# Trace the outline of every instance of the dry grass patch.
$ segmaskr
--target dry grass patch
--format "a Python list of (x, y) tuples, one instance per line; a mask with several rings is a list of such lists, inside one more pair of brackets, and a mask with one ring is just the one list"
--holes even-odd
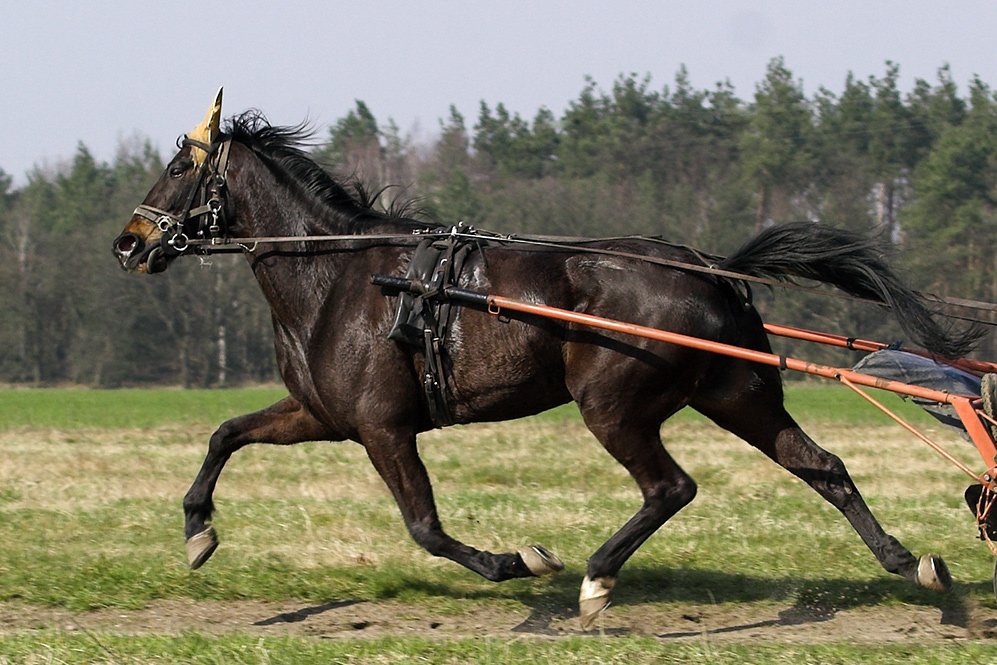
[(169, 427), (150, 430), (115, 429), (55, 430), (17, 430), (0, 432), (0, 448), (3, 458), (0, 468), (0, 495), (7, 498), (0, 505), (8, 510), (24, 507), (48, 510), (85, 510), (128, 499), (152, 499), (181, 496), (186, 489), (184, 476), (203, 454), (204, 432)]

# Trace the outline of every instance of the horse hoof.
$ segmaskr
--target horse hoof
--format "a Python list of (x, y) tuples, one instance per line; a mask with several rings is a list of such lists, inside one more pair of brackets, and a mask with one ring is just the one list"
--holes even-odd
[(564, 563), (555, 555), (545, 548), (539, 545), (533, 545), (519, 550), (518, 554), (533, 575), (538, 576), (546, 575), (562, 571), (564, 567)]
[(597, 578), (590, 580), (587, 575), (583, 580), (579, 600), (579, 608), (582, 631), (589, 631), (598, 615), (602, 613), (610, 604), (610, 593), (617, 579), (610, 577)]
[(186, 544), (187, 553), (190, 569), (195, 570), (202, 566), (210, 557), (214, 552), (218, 545), (218, 539), (215, 531), (212, 526), (208, 526), (205, 530), (187, 539)]
[(940, 556), (933, 554), (925, 554), (919, 559), (916, 577), (916, 582), (921, 586), (940, 593), (950, 593), (953, 588), (953, 581), (946, 564)]

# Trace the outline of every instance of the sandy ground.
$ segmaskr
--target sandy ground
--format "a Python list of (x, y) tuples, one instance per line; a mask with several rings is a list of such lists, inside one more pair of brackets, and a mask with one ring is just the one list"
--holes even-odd
[[(451, 611), (437, 615), (424, 605), (417, 607), (394, 602), (373, 602), (344, 600), (318, 605), (298, 603), (159, 601), (137, 610), (99, 610), (76, 614), (62, 610), (39, 608), (13, 602), (0, 604), (0, 634), (45, 629), (122, 634), (202, 632), (213, 633), (238, 632), (263, 635), (296, 635), (343, 639), (419, 636), (452, 639), (481, 637), (506, 638), (533, 636), (549, 638), (582, 634), (575, 610), (567, 608), (551, 608), (530, 613), (507, 610), (486, 610), (477, 605), (458, 617)], [(792, 606), (781, 609), (764, 609), (750, 605), (733, 607), (691, 604), (663, 609), (650, 605), (610, 607), (599, 619), (591, 635), (640, 635), (668, 642), (706, 640), (716, 643), (789, 643), (808, 644), (828, 642), (873, 643), (908, 642), (929, 643), (953, 640), (980, 639), (997, 641), (997, 608), (974, 605), (949, 613), (932, 607), (897, 605), (844, 610), (829, 608)]]

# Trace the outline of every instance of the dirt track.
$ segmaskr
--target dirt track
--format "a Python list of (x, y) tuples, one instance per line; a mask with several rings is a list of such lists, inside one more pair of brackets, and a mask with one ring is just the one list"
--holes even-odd
[[(192, 630), (212, 633), (241, 632), (263, 635), (299, 635), (341, 639), (418, 636), (451, 639), (480, 637), (509, 638), (535, 636), (550, 638), (582, 634), (573, 610), (562, 608), (529, 613), (506, 610), (482, 610), (478, 605), (459, 617), (450, 612), (436, 615), (429, 609), (391, 602), (338, 601), (320, 605), (293, 603), (160, 601), (138, 610), (101, 610), (79, 614), (12, 603), (0, 603), (0, 633), (45, 629), (102, 633), (179, 633)], [(901, 605), (842, 610), (793, 606), (768, 610), (749, 605), (734, 607), (689, 604), (667, 610), (645, 605), (611, 607), (599, 621), (599, 629), (590, 634), (647, 636), (666, 641), (703, 640), (718, 643), (788, 643), (809, 644), (826, 642), (881, 643), (908, 641), (927, 643), (966, 639), (997, 639), (997, 611), (993, 607), (965, 606), (954, 612), (944, 612), (936, 608)]]

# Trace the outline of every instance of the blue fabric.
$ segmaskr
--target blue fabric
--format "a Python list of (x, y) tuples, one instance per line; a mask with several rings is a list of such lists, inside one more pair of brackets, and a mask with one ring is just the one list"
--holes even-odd
[[(895, 350), (881, 350), (866, 356), (853, 367), (854, 371), (873, 376), (917, 386), (956, 394), (978, 396), (981, 391), (980, 387), (981, 381), (979, 377), (946, 364), (939, 363), (919, 355)], [(944, 424), (964, 432), (965, 429), (952, 406), (920, 398), (911, 398), (913, 402), (924, 409)]]

